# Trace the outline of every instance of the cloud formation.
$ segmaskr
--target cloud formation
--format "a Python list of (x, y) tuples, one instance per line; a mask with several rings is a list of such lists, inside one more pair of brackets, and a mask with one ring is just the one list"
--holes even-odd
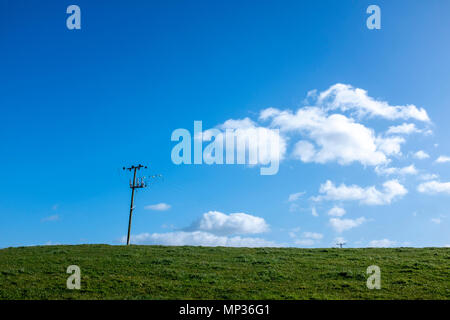
[(313, 239), (315, 240), (319, 240), (323, 238), (323, 234), (312, 232), (305, 232), (301, 235), (305, 238)]
[[(405, 122), (399, 125), (391, 126), (385, 133), (377, 134), (374, 130), (359, 122), (365, 118), (371, 118), (375, 117), (390, 121), (399, 120), (419, 121), (429, 123), (430, 119), (425, 109), (410, 105), (391, 105), (387, 102), (370, 97), (365, 90), (346, 84), (338, 83), (319, 93), (315, 89), (308, 94), (308, 98), (313, 99), (312, 105), (299, 108), (295, 111), (272, 108), (262, 109), (256, 122), (249, 118), (239, 119), (230, 119), (215, 128), (225, 130), (230, 129), (239, 131), (238, 135), (255, 142), (254, 145), (266, 145), (267, 140), (280, 140), (279, 148), (263, 155), (260, 159), (266, 161), (274, 158), (276, 154), (282, 160), (288, 158), (298, 159), (303, 162), (324, 164), (331, 162), (336, 162), (341, 165), (348, 165), (354, 163), (359, 163), (365, 166), (385, 166), (391, 161), (391, 157), (402, 155), (401, 147), (406, 141), (404, 136), (416, 132), (428, 133), (432, 131), (418, 128), (415, 123)], [(206, 130), (204, 137), (208, 139), (213, 136), (212, 131)], [(258, 139), (259, 133), (264, 133), (267, 139)], [(424, 156), (419, 153), (417, 157)]]
[(418, 129), (414, 123), (403, 123), (402, 125), (394, 126), (390, 126), (388, 130), (387, 129), (387, 134), (404, 134), (419, 133), (423, 131), (419, 129)]
[(450, 162), (450, 157), (446, 156), (440, 156), (434, 161), (437, 163), (445, 163)]
[(365, 217), (360, 217), (356, 219), (351, 219), (331, 218), (329, 221), (330, 224), (335, 231), (339, 233), (346, 231), (359, 226), (366, 221)]
[(148, 205), (143, 208), (147, 210), (162, 211), (166, 211), (170, 209), (171, 207), (171, 205), (164, 203), (157, 203), (159, 204), (149, 205)]
[(314, 232), (303, 232), (301, 238), (297, 238), (297, 236), (296, 232), (298, 232), (298, 228), (295, 233), (294, 231), (293, 231), (288, 234), (293, 238), (294, 238), (294, 244), (300, 246), (312, 246), (316, 244), (323, 238), (323, 234)]
[[(196, 221), (189, 227), (179, 231), (163, 233), (144, 233), (131, 236), (131, 242), (138, 244), (184, 245), (203, 246), (221, 246), (244, 247), (267, 247), (280, 246), (273, 242), (254, 237), (245, 237), (239, 236), (245, 234), (253, 234), (267, 232), (270, 228), (263, 218), (258, 217), (243, 213), (233, 213), (228, 215), (217, 211), (210, 211), (203, 214), (201, 218)], [(122, 237), (120, 242), (125, 243), (127, 237)]]
[(406, 188), (394, 179), (395, 180), (390, 180), (383, 183), (383, 190), (379, 190), (374, 186), (364, 188), (357, 185), (352, 185), (348, 186), (344, 184), (337, 186), (329, 180), (320, 186), (319, 192), (322, 194), (312, 199), (316, 201), (326, 200), (339, 201), (358, 201), (362, 204), (371, 205), (384, 205), (389, 204), (395, 199), (403, 197), (407, 192)]
[(413, 164), (402, 168), (390, 167), (377, 167), (375, 168), (375, 172), (380, 175), (414, 175), (418, 174), (418, 171)]
[(345, 209), (342, 208), (337, 206), (335, 206), (329, 210), (328, 213), (329, 216), (340, 217), (342, 217), (346, 213)]
[(311, 246), (315, 244), (315, 241), (312, 239), (297, 239), (293, 242), (297, 245), (302, 246)]
[(382, 239), (380, 240), (374, 240), (370, 241), (369, 246), (372, 247), (391, 247), (396, 245), (397, 243), (398, 242), (387, 239)]
[(335, 161), (342, 165), (347, 165), (355, 162), (359, 162), (364, 165), (376, 165), (388, 162), (387, 155), (398, 153), (400, 149), (400, 144), (404, 142), (403, 138), (396, 137), (384, 138), (375, 136), (375, 132), (361, 124), (356, 122), (352, 119), (340, 114), (327, 115), (323, 110), (317, 107), (307, 107), (299, 109), (296, 113), (274, 109), (267, 109), (262, 112), (260, 118), (265, 120), (271, 118), (271, 127), (279, 128), (281, 132), (286, 134), (290, 132), (299, 133), (310, 140), (301, 140), (296, 143), (293, 149), (293, 157), (305, 162), (310, 162), (325, 163)]
[(421, 175), (420, 174), (419, 179), (424, 180), (434, 180), (438, 178), (439, 176), (436, 174), (426, 173)]
[(442, 220), (440, 219), (442, 218), (432, 218), (431, 221), (432, 222), (436, 224), (440, 224)]
[(422, 150), (420, 150), (416, 152), (412, 155), (417, 159), (425, 159), (430, 157), (427, 153)]
[(332, 86), (328, 89), (320, 93), (318, 97), (318, 104), (325, 106), (329, 110), (334, 110), (338, 109), (344, 112), (348, 111), (352, 112), (359, 117), (379, 117), (391, 120), (404, 119), (402, 120), (412, 119), (425, 122), (429, 122), (430, 120), (425, 109), (416, 107), (415, 105), (391, 106), (388, 102), (374, 99), (368, 95), (366, 90), (352, 87), (351, 85), (338, 83)]
[(183, 231), (203, 231), (219, 235), (242, 234), (254, 234), (267, 232), (270, 228), (263, 218), (258, 217), (244, 213), (233, 213), (228, 215), (217, 211), (210, 211), (203, 214), (201, 218), (195, 222)]
[(418, 191), (422, 193), (433, 194), (441, 193), (450, 194), (450, 182), (438, 182), (440, 181), (432, 180), (434, 181), (430, 181), (419, 184), (417, 188)]
[[(144, 233), (131, 236), (131, 243), (142, 244), (154, 244), (174, 246), (190, 245), (195, 246), (217, 246), (240, 247), (273, 247), (277, 246), (274, 242), (265, 240), (260, 238), (247, 237), (233, 236), (235, 237), (219, 236), (207, 232), (197, 231), (190, 232), (180, 231), (175, 232), (163, 233)], [(124, 236), (121, 243), (125, 243), (126, 239)]]
[[(287, 142), (283, 136), (279, 134), (278, 130), (264, 127), (259, 125), (248, 117), (243, 119), (230, 119), (219, 125), (215, 128), (206, 130), (202, 132), (203, 141), (208, 141), (215, 140), (220, 146), (224, 146), (226, 155), (233, 155), (233, 162), (235, 156), (237, 163), (245, 164), (245, 159), (239, 158), (248, 154), (248, 161), (249, 165), (266, 164), (276, 161), (277, 163), (285, 158)], [(214, 159), (217, 155), (213, 155), (213, 150), (204, 149), (205, 163), (213, 163)], [(225, 161), (228, 162), (227, 158)]]
[[(236, 145), (237, 153), (248, 154), (251, 165), (268, 163), (276, 158), (281, 160), (292, 159), (307, 163), (350, 165), (355, 163), (372, 167), (379, 176), (397, 176), (403, 180), (408, 175), (418, 175), (419, 171), (414, 164), (392, 166), (393, 161), (400, 158), (407, 138), (414, 133), (428, 134), (432, 131), (422, 127), (431, 123), (426, 110), (411, 104), (393, 105), (385, 101), (369, 96), (366, 90), (346, 84), (338, 83), (321, 92), (315, 90), (308, 93), (310, 105), (293, 110), (286, 109), (268, 108), (261, 111), (258, 118), (229, 119), (213, 128), (203, 132), (203, 141), (220, 141), (227, 146), (226, 130), (233, 130), (236, 138), (251, 143)], [(272, 245), (264, 239), (241, 236), (266, 232), (270, 229), (264, 219), (244, 213), (227, 214), (216, 211), (210, 211), (205, 213), (188, 227), (176, 232), (147, 234), (136, 235), (136, 241), (146, 241), (152, 243), (175, 244), (250, 246), (255, 244)], [(393, 179), (384, 182), (381, 186), (361, 186), (354, 184), (337, 184), (330, 180), (320, 185), (318, 195), (310, 199), (317, 201), (355, 201), (363, 205), (387, 205), (405, 196), (409, 192), (398, 180)], [(343, 219), (346, 211), (337, 205), (328, 211), (329, 223), (334, 230), (339, 233), (358, 227), (367, 221), (365, 217)], [(450, 183), (436, 182), (436, 176), (423, 174), (416, 178), (424, 181), (417, 188), (419, 192), (430, 193), (450, 193)], [(324, 235), (305, 231), (301, 237), (295, 234), (294, 242), (299, 245), (312, 246)], [(369, 119), (385, 120), (397, 122), (378, 132), (363, 121)], [(290, 211), (300, 210), (296, 202), (305, 192), (297, 192), (289, 195), (288, 199)], [(414, 153), (408, 152), (410, 158), (425, 159), (430, 157), (425, 151), (421, 150)], [(372, 240), (373, 245), (391, 245), (388, 239)], [(259, 150), (258, 156), (250, 159), (251, 150), (250, 145)], [(212, 151), (204, 150), (206, 162), (213, 159)], [(442, 156), (435, 161), (439, 163), (450, 162), (450, 157)], [(274, 150), (266, 148), (275, 140), (279, 142)], [(318, 216), (316, 208), (312, 206), (312, 216)]]
[(298, 200), (301, 196), (305, 194), (305, 192), (297, 192), (299, 193), (294, 193), (289, 195), (288, 200), (288, 202), (293, 202)]

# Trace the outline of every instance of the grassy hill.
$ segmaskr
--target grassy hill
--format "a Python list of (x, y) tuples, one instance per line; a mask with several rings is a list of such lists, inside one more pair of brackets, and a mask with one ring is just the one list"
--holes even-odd
[[(0, 249), (0, 299), (450, 299), (450, 248), (338, 249), (255, 248), (134, 246), (78, 245), (74, 246), (44, 246)], [(381, 290), (369, 290), (366, 286), (366, 268), (370, 265), (378, 265), (381, 269)], [(81, 290), (67, 290), (66, 283), (68, 276), (66, 270), (69, 265), (78, 265), (81, 269)]]

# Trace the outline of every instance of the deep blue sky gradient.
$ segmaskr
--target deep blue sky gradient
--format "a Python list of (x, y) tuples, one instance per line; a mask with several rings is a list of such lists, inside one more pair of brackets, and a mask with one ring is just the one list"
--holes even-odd
[[(323, 165), (286, 161), (276, 176), (260, 176), (258, 169), (241, 166), (175, 166), (170, 159), (172, 130), (179, 128), (193, 129), (193, 120), (202, 120), (204, 128), (210, 128), (228, 119), (255, 118), (260, 110), (269, 107), (294, 109), (300, 107), (309, 89), (324, 90), (336, 83), (347, 83), (367, 90), (371, 96), (385, 100), (394, 105), (414, 104), (426, 109), (433, 123), (433, 136), (417, 136), (403, 145), (404, 151), (423, 149), (431, 155), (431, 160), (419, 164), (440, 175), (443, 181), (450, 181), (450, 166), (433, 164), (432, 160), (442, 154), (450, 155), (450, 25), (448, 1), (160, 1), (0, 1), (0, 131), (1, 143), (0, 172), (0, 247), (53, 243), (114, 243), (126, 233), (129, 203), (128, 173), (122, 172), (121, 167), (141, 162), (151, 166), (146, 174), (161, 173), (165, 178), (138, 194), (132, 234), (172, 231), (187, 226), (204, 212), (216, 210), (226, 213), (243, 212), (262, 217), (271, 225), (271, 232), (263, 237), (281, 243), (290, 244), (288, 229), (298, 226), (303, 231), (319, 232), (326, 235), (319, 246), (331, 246), (336, 235), (327, 223), (327, 205), (317, 206), (320, 217), (311, 217), (309, 203), (301, 203), (304, 212), (289, 212), (288, 194), (305, 190), (308, 196), (316, 195), (320, 184), (329, 179), (338, 183), (379, 186), (383, 181), (373, 171), (358, 164), (343, 167), (333, 163)], [(409, 192), (403, 199), (388, 206), (363, 207), (356, 204), (346, 206), (349, 217), (367, 216), (371, 221), (344, 234), (351, 246), (366, 245), (370, 240), (387, 238), (414, 246), (440, 246), (450, 243), (450, 196), (418, 196), (416, 180), (403, 181)], [(66, 7), (71, 4), (79, 5), (82, 12), (82, 29), (73, 31), (66, 29)], [(366, 7), (376, 3), (382, 8), (382, 30), (366, 29)], [(144, 211), (143, 206), (160, 202), (172, 204), (171, 210), (164, 212)], [(439, 225), (430, 223), (430, 217), (447, 216)], [(58, 221), (41, 221), (51, 215), (59, 215)], [(374, 122), (373, 127), (386, 129), (386, 124)]]

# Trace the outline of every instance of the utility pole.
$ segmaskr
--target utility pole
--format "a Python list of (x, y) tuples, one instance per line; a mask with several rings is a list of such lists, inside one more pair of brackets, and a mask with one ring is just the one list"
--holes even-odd
[(341, 249), (343, 246), (343, 245), (347, 244), (344, 242), (339, 242), (335, 244), (338, 245)]
[(123, 170), (129, 170), (131, 173), (132, 169), (134, 171), (133, 175), (133, 179), (130, 183), (130, 188), (132, 189), (131, 198), (131, 203), (130, 207), (129, 220), (127, 238), (127, 245), (131, 244), (130, 243), (130, 234), (132, 218), (132, 215), (134, 207), (134, 195), (135, 189), (141, 188), (145, 188), (146, 186), (145, 181), (144, 183), (144, 178), (139, 178), (136, 180), (136, 172), (142, 168), (147, 168), (147, 166), (144, 166), (140, 164), (136, 166), (134, 166), (134, 165), (128, 168), (123, 167)]

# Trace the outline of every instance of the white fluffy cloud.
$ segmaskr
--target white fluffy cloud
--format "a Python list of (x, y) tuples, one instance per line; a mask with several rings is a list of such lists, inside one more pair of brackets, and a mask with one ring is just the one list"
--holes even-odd
[(397, 244), (397, 243), (398, 242), (387, 239), (383, 239), (379, 240), (374, 240), (370, 241), (369, 246), (372, 247), (391, 247)]
[(402, 168), (390, 167), (382, 167), (384, 166), (378, 167), (378, 166), (375, 168), (375, 172), (380, 175), (416, 175), (418, 172), (414, 165), (410, 165)]
[[(214, 138), (224, 149), (226, 155), (233, 155), (233, 159), (238, 163), (247, 163), (251, 165), (262, 164), (267, 164), (274, 161), (278, 162), (284, 159), (286, 151), (286, 141), (284, 137), (280, 135), (277, 129), (273, 129), (260, 126), (249, 118), (242, 119), (230, 119), (219, 125), (216, 128), (203, 131), (202, 136), (204, 141), (210, 141)], [(205, 148), (204, 152), (205, 162), (214, 162), (212, 151)], [(240, 159), (241, 155), (249, 160), (244, 159)]]
[(359, 186), (355, 185), (346, 186), (344, 183), (339, 186), (335, 186), (334, 183), (329, 180), (325, 183), (321, 185), (319, 191), (322, 194), (312, 199), (318, 201), (324, 200), (343, 201), (358, 201), (362, 204), (373, 205), (381, 205), (390, 204), (395, 199), (404, 196), (407, 192), (406, 188), (394, 179), (395, 180), (390, 180), (383, 183), (383, 190), (381, 191), (374, 186), (363, 188)]
[(437, 163), (443, 163), (450, 162), (450, 157), (446, 156), (440, 156), (434, 161)]
[[(197, 246), (219, 246), (242, 247), (271, 247), (278, 246), (273, 242), (259, 238), (234, 236), (235, 237), (221, 236), (215, 235), (207, 232), (197, 231), (190, 232), (180, 231), (175, 232), (163, 233), (152, 233), (154, 234), (145, 233), (131, 236), (131, 242), (137, 244), (154, 244), (174, 246), (188, 245)], [(122, 238), (122, 243), (126, 242), (126, 237)]]
[(419, 184), (417, 190), (422, 193), (435, 194), (439, 193), (443, 193), (450, 194), (450, 182), (441, 182), (435, 180), (431, 181), (430, 181)]
[(298, 159), (299, 159), (303, 162), (310, 162), (315, 161), (316, 150), (313, 144), (307, 141), (301, 140), (296, 143), (294, 147), (293, 156)]
[(365, 217), (360, 217), (356, 219), (350, 219), (332, 218), (329, 220), (330, 224), (336, 232), (340, 233), (347, 230), (357, 227), (366, 221)]
[[(415, 120), (429, 122), (430, 120), (425, 109), (410, 105), (393, 106), (384, 101), (380, 101), (368, 96), (366, 90), (339, 83), (318, 94), (316, 89), (308, 93), (308, 97), (315, 100), (312, 106), (302, 107), (296, 111), (268, 108), (261, 111), (257, 123), (248, 118), (237, 120), (230, 119), (217, 127), (223, 130), (230, 129), (239, 130), (239, 136), (247, 138), (256, 145), (265, 144), (263, 138), (258, 142), (256, 136), (262, 133), (269, 137), (268, 140), (279, 139), (280, 144), (275, 153), (284, 159), (287, 151), (288, 143), (292, 143), (290, 156), (305, 162), (321, 163), (336, 162), (342, 165), (358, 162), (364, 165), (375, 166), (386, 165), (391, 161), (390, 156), (398, 156), (402, 154), (401, 147), (405, 142), (405, 138), (401, 136), (415, 132), (430, 132), (419, 128), (413, 123), (406, 123), (389, 127), (386, 133), (378, 134), (372, 129), (359, 122), (364, 116), (371, 117), (379, 117), (389, 120)], [(275, 156), (271, 151), (261, 158), (265, 160), (271, 159)], [(205, 136), (212, 135), (207, 129)]]
[(401, 137), (396, 136), (394, 137), (389, 137), (385, 138), (381, 137), (376, 137), (375, 142), (377, 145), (378, 150), (382, 151), (385, 155), (401, 155), (401, 146), (405, 141), (405, 139)]
[(423, 131), (419, 129), (414, 125), (416, 124), (413, 123), (403, 123), (403, 124), (396, 126), (390, 126), (388, 130), (387, 129), (387, 134), (404, 134), (419, 133)]
[(325, 163), (335, 161), (342, 165), (346, 165), (355, 162), (359, 162), (365, 165), (376, 165), (389, 162), (386, 155), (394, 154), (400, 152), (400, 146), (405, 140), (400, 137), (387, 137), (389, 138), (376, 137), (374, 131), (357, 122), (352, 119), (340, 114), (327, 115), (324, 110), (317, 107), (306, 107), (298, 110), (295, 114), (290, 111), (282, 111), (275, 109), (264, 110), (261, 114), (260, 118), (265, 119), (271, 119), (271, 127), (280, 128), (281, 132), (294, 132), (301, 133), (311, 141), (301, 140), (296, 143), (293, 152), (293, 156), (304, 162), (310, 162)]
[(202, 216), (199, 220), (193, 223), (190, 227), (185, 229), (185, 231), (202, 231), (219, 235), (242, 234), (254, 234), (267, 232), (270, 228), (263, 218), (258, 217), (244, 213), (233, 213), (228, 215), (217, 211), (209, 211)]
[(342, 217), (346, 213), (345, 209), (342, 208), (337, 206), (335, 206), (328, 211), (328, 215), (338, 217)]
[[(269, 230), (269, 226), (262, 218), (242, 213), (225, 214), (217, 211), (209, 211), (189, 227), (183, 230), (179, 231), (163, 233), (144, 233), (131, 236), (132, 243), (141, 244), (181, 245), (206, 246), (221, 246), (244, 247), (267, 247), (280, 246), (272, 242), (261, 238), (251, 237), (243, 237), (236, 234), (252, 234), (265, 232)], [(127, 237), (122, 237), (120, 242), (125, 243)]]
[(420, 150), (415, 153), (414, 154), (413, 156), (418, 159), (425, 159), (430, 157), (427, 153), (422, 150)]
[(350, 85), (337, 83), (328, 89), (320, 93), (318, 97), (318, 103), (330, 110), (338, 109), (344, 112), (350, 111), (361, 117), (365, 116), (374, 117), (381, 117), (389, 120), (404, 119), (404, 120), (411, 119), (428, 122), (430, 120), (425, 109), (417, 107), (413, 105), (395, 106), (391, 106), (385, 101), (376, 100), (368, 95), (366, 90), (355, 88)]
[(144, 207), (147, 210), (162, 211), (166, 211), (170, 209), (172, 207), (168, 204), (164, 203), (157, 203), (159, 204), (148, 205)]

